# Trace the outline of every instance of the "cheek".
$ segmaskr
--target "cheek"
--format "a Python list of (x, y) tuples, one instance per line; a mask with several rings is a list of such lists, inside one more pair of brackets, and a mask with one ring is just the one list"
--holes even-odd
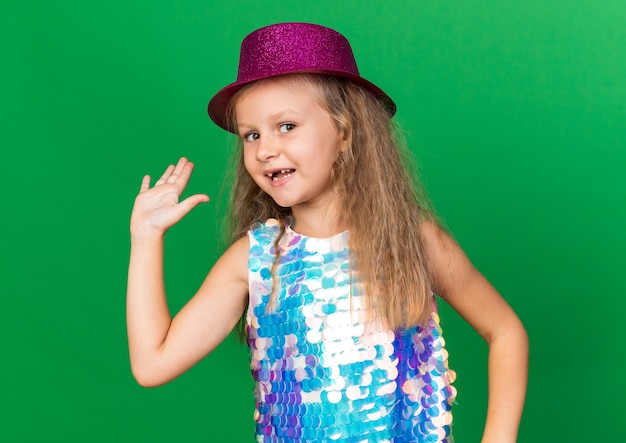
[(264, 177), (258, 167), (258, 164), (253, 154), (246, 155), (244, 150), (244, 157), (243, 155), (244, 165), (246, 170), (248, 174), (252, 179), (259, 187), (263, 189), (266, 184)]
[(325, 158), (325, 163), (332, 168), (338, 161), (339, 157), (343, 155), (344, 150), (342, 146), (343, 145), (339, 140), (337, 143), (329, 147), (326, 153)]
[(254, 175), (254, 169), (256, 162), (251, 152), (246, 152), (244, 149), (243, 156), (243, 160), (246, 171), (252, 176)]

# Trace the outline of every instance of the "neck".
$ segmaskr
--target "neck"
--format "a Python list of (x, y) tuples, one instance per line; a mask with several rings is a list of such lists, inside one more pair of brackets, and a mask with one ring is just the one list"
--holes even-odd
[(330, 237), (346, 230), (347, 226), (343, 223), (337, 215), (337, 211), (333, 210), (316, 210), (312, 208), (296, 208), (292, 208), (293, 220), (293, 230), (298, 233), (307, 236), (322, 238)]

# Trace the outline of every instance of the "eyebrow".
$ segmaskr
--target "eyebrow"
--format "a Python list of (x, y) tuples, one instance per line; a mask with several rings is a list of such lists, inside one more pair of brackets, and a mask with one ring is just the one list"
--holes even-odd
[[(294, 114), (298, 116), (302, 114), (292, 109), (288, 108), (288, 109), (283, 110), (269, 116), (268, 118), (271, 120), (278, 120), (282, 118), (285, 114), (290, 114), (288, 113)], [(240, 128), (250, 128), (253, 126), (243, 122), (237, 122), (237, 127)]]
[(284, 110), (270, 116), (270, 119), (280, 119), (284, 114), (288, 114), (289, 113), (298, 115), (300, 114), (296, 111), (288, 108)]

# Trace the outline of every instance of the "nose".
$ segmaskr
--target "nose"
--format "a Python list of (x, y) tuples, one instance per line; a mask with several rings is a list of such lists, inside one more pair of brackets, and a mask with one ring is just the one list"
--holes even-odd
[(256, 159), (259, 161), (267, 161), (273, 159), (277, 157), (279, 153), (279, 149), (278, 142), (275, 138), (270, 135), (266, 135), (261, 137), (258, 141), (256, 153)]

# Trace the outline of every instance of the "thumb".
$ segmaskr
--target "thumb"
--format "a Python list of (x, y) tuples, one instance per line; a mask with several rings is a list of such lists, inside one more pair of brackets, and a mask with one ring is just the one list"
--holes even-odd
[(208, 202), (211, 199), (207, 195), (203, 194), (197, 194), (190, 196), (185, 199), (178, 204), (179, 207), (183, 212), (185, 214), (191, 211), (195, 207), (200, 204)]

